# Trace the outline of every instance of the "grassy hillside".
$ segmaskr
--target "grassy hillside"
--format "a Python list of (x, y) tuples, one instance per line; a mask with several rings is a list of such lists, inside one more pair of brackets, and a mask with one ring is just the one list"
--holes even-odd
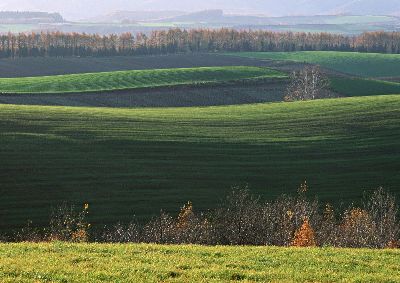
[(215, 67), (193, 68), (144, 70), (124, 71), (65, 75), (38, 77), (14, 78), (0, 78), (0, 93), (57, 93), (80, 92), (103, 91), (142, 88), (179, 85), (200, 83), (229, 81), (253, 78), (282, 78), (285, 74), (273, 70), (255, 67), (239, 67)]
[(318, 194), (321, 200), (358, 199), (364, 190), (383, 186), (399, 194), (400, 171), (400, 95), (389, 95), (290, 103), (281, 103), (205, 108), (126, 109), (0, 105), (0, 160), (1, 196), (0, 226), (9, 228), (21, 225), (28, 217), (38, 224), (47, 223), (50, 207), (64, 200), (80, 204), (91, 203), (91, 222), (113, 222), (130, 219), (135, 214), (139, 217), (148, 217), (162, 209), (175, 212), (188, 200), (193, 201), (196, 209), (205, 209), (214, 206), (233, 185), (246, 184), (265, 197), (273, 197), (282, 193), (294, 192), (300, 182), (307, 178), (311, 189), (310, 194)]
[(359, 53), (353, 52), (340, 52), (312, 51), (310, 52), (306, 51), (304, 52), (251, 52), (229, 53), (229, 55), (233, 55), (261, 59), (286, 60), (318, 64), (324, 67), (332, 69), (336, 71), (353, 75), (368, 77), (400, 77), (400, 55), (396, 54)]
[(326, 248), (322, 249), (259, 247), (210, 247), (188, 246), (125, 245), (73, 244), (52, 243), (54, 244), (0, 244), (0, 276), (3, 282), (147, 282), (229, 282), (234, 281), (257, 282), (400, 282), (398, 267), (400, 251), (393, 250), (340, 249)]
[(348, 97), (355, 96), (363, 96), (380, 95), (395, 94), (400, 93), (400, 83), (384, 81), (380, 80), (369, 79), (355, 78), (331, 78), (331, 88), (336, 92)]

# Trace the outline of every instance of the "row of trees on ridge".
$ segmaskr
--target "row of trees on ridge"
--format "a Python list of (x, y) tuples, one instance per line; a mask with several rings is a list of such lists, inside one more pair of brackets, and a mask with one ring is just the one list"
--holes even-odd
[(245, 51), (302, 51), (307, 50), (312, 51), (317, 50), (373, 52), (399, 54), (400, 50), (400, 32), (367, 32), (357, 36), (349, 36), (328, 33), (280, 32), (241, 30), (223, 29), (194, 29), (190, 30), (174, 29), (159, 31), (154, 31), (149, 35), (142, 33), (134, 35), (130, 33), (105, 35), (78, 33), (46, 32), (38, 33), (21, 33), (15, 34), (11, 33), (0, 35), (0, 58), (9, 58), (35, 56), (57, 56), (61, 57), (70, 56), (105, 56), (128, 55), (149, 55), (192, 52)]

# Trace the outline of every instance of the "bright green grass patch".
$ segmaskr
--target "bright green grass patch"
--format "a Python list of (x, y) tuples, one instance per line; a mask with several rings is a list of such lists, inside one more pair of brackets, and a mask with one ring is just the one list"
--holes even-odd
[(227, 54), (232, 55), (262, 59), (283, 60), (287, 60), (299, 62), (305, 62), (315, 64), (344, 73), (367, 77), (400, 77), (400, 54), (386, 54), (368, 53), (346, 52), (320, 51), (305, 51), (303, 52), (251, 52), (229, 53)]
[(355, 96), (365, 96), (378, 95), (395, 94), (400, 93), (400, 83), (384, 81), (380, 80), (369, 79), (351, 78), (331, 78), (331, 88), (336, 92), (348, 97)]
[(53, 76), (18, 78), (0, 78), (0, 93), (57, 93), (80, 92), (103, 91), (168, 86), (188, 84), (229, 81), (246, 79), (265, 78), (269, 77), (274, 78), (284, 77), (284, 74), (270, 69), (254, 67), (214, 67), (192, 68), (170, 69), (139, 70), (96, 73), (77, 74)]
[(318, 195), (321, 200), (333, 202), (344, 199), (348, 201), (359, 200), (364, 190), (381, 186), (400, 194), (400, 95), (387, 95), (323, 100), (303, 102), (196, 108), (128, 109), (0, 105), (0, 164), (1, 194), (0, 229), (21, 226), (29, 217), (36, 224), (47, 224), (50, 208), (65, 200), (81, 205), (87, 201), (90, 205), (90, 221), (94, 224), (128, 221), (135, 215), (147, 219), (162, 209), (174, 213), (189, 200), (193, 201), (196, 210), (204, 210), (216, 206), (233, 185), (249, 185), (253, 192), (269, 199), (284, 193), (295, 193), (297, 186), (306, 179), (310, 187), (310, 195)]
[(41, 244), (24, 244), (0, 244), (0, 276), (2, 282), (165, 282), (230, 282), (234, 281), (255, 282), (400, 282), (399, 266), (400, 250), (383, 250), (318, 248), (236, 247), (167, 246), (150, 245), (72, 244), (63, 243)]

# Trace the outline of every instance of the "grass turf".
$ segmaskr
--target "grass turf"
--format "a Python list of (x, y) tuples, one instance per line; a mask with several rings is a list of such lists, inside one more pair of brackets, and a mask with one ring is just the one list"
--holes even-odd
[(364, 190), (383, 186), (395, 192), (400, 193), (400, 95), (387, 95), (301, 102), (198, 108), (129, 109), (29, 106), (0, 105), (0, 181), (0, 228), (7, 229), (20, 226), (29, 218), (36, 224), (47, 224), (51, 207), (65, 201), (81, 204), (87, 201), (91, 206), (91, 222), (96, 224), (130, 220), (135, 213), (140, 218), (147, 218), (163, 209), (174, 212), (188, 200), (193, 201), (196, 209), (205, 209), (215, 206), (232, 185), (249, 184), (254, 191), (265, 197), (274, 197), (283, 193), (295, 192), (298, 184), (307, 179), (311, 189), (310, 194), (317, 194), (321, 200), (337, 201), (343, 199), (350, 201), (360, 198)]
[(234, 281), (255, 282), (400, 282), (399, 266), (400, 250), (369, 250), (365, 249), (305, 248), (249, 247), (216, 247), (137, 245), (66, 244), (68, 243), (34, 244), (21, 243), (23, 244), (0, 244), (0, 276), (2, 282), (144, 282), (230, 282)]
[(131, 89), (180, 85), (241, 80), (245, 79), (268, 78), (282, 78), (286, 76), (283, 73), (265, 68), (237, 66), (213, 67), (191, 68), (121, 71), (97, 73), (75, 74), (52, 76), (36, 77), (14, 78), (0, 78), (0, 93), (59, 93), (105, 91)]
[(400, 54), (394, 54), (363, 53), (351, 52), (319, 51), (304, 51), (302, 52), (250, 52), (228, 53), (230, 55), (261, 59), (282, 60), (287, 60), (299, 62), (303, 62), (320, 65), (324, 67), (348, 74), (366, 77), (400, 77)]
[(338, 77), (334, 78), (331, 78), (331, 87), (335, 92), (339, 93), (343, 96), (351, 97), (354, 96), (363, 96), (380, 95), (395, 94), (400, 93), (400, 83), (395, 82), (391, 82), (379, 80), (358, 78), (345, 78)]

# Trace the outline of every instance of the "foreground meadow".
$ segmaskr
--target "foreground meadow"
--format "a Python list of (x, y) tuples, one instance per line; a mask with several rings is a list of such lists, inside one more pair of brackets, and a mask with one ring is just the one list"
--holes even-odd
[(1, 282), (225, 282), (232, 281), (255, 282), (400, 282), (400, 250), (370, 250), (364, 249), (304, 248), (250, 247), (234, 247), (164, 246), (139, 244), (135, 245), (71, 244), (57, 242), (48, 244), (0, 244), (0, 274)]

